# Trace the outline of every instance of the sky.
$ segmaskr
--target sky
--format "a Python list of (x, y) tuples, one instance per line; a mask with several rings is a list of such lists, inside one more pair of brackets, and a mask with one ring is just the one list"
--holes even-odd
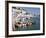
[[(31, 13), (36, 15), (39, 14), (40, 14), (40, 8), (30, 7), (19, 7), (22, 8), (28, 13)], [(14, 11), (13, 10), (13, 15), (15, 15)]]
[(28, 7), (23, 7), (21, 8), (25, 8), (23, 9), (29, 13), (32, 13), (35, 14), (33, 13), (38, 14), (40, 13), (40, 8), (36, 8)]

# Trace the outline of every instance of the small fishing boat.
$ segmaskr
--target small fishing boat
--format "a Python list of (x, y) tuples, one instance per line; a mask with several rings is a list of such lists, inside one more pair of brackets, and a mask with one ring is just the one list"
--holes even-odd
[(32, 24), (32, 22), (17, 22), (15, 25), (19, 27), (26, 26), (31, 26)]

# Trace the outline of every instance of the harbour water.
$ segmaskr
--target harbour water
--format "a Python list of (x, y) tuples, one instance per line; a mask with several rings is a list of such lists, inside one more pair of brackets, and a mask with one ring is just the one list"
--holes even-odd
[(36, 17), (32, 17), (32, 25), (30, 26), (26, 26), (20, 27), (16, 27), (16, 31), (21, 31), (32, 30), (40, 30), (40, 16), (34, 16)]

